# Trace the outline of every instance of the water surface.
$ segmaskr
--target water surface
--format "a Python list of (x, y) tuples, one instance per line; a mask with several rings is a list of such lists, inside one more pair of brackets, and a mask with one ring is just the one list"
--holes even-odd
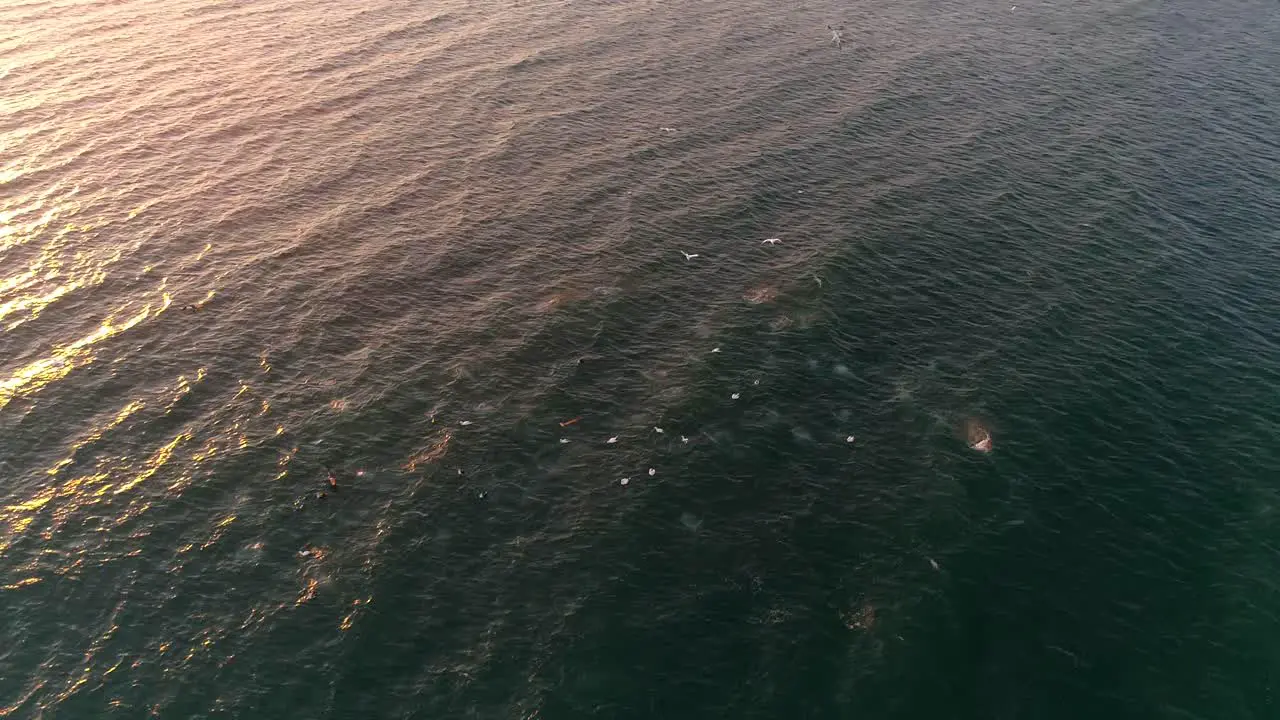
[[(0, 717), (327, 718), (1274, 718), (1280, 528), (1280, 337), (1275, 319), (1280, 263), (1280, 12), (1266, 2), (1184, 3), (743, 2), (82, 1), (0, 3)], [(969, 449), (976, 427), (991, 433), (992, 453)], [(843, 48), (830, 45), (827, 24), (845, 24)]]

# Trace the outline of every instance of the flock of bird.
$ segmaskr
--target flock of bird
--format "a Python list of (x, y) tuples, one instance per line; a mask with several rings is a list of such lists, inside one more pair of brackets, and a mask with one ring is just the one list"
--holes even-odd
[[(993, 448), (991, 433), (984, 425), (971, 418), (966, 423), (966, 440), (969, 448), (980, 453), (990, 453)], [(333, 470), (326, 467), (328, 483), (333, 490), (338, 487), (337, 479)], [(760, 244), (772, 247), (782, 244), (782, 239), (777, 237), (763, 239)], [(582, 418), (578, 417), (559, 423), (562, 428), (577, 424)], [(691, 261), (699, 257), (699, 253), (691, 253), (679, 250), (686, 260)], [(621, 438), (616, 435), (608, 438), (605, 443), (609, 445), (617, 444)], [(618, 480), (619, 485), (627, 486), (631, 481), (631, 477), (623, 477)], [(654, 425), (651, 431), (660, 435), (665, 434), (664, 428)], [(845, 437), (845, 443), (852, 445), (856, 440), (855, 435), (851, 434)], [(457, 422), (462, 428), (475, 424), (470, 420), (461, 420)], [(736, 401), (741, 398), (741, 392), (732, 392), (729, 399)], [(682, 434), (679, 438), (682, 444), (689, 444), (690, 438)], [(650, 467), (647, 472), (648, 476), (655, 477), (658, 469)], [(572, 442), (566, 437), (561, 437), (558, 442), (563, 445)], [(719, 346), (710, 349), (713, 354), (722, 352)], [(434, 412), (430, 414), (432, 424), (437, 422)], [(360, 470), (355, 474), (362, 477), (366, 471)], [(463, 475), (462, 468), (457, 468), (458, 475)], [(821, 280), (815, 274), (814, 278), (821, 284)], [(760, 385), (760, 380), (756, 379), (753, 384)], [(481, 490), (480, 497), (485, 497), (486, 493)], [(322, 492), (317, 495), (322, 498), (326, 495)]]
[[(984, 428), (976, 434), (971, 431), (968, 440), (969, 448), (986, 454), (992, 450), (992, 442), (990, 434)], [(838, 26), (826, 25), (831, 34), (830, 43), (838, 48), (843, 46), (843, 31), (846, 27), (842, 24)], [(761, 241), (762, 245), (776, 246), (782, 243), (782, 238), (772, 237)], [(691, 253), (680, 249), (679, 251), (686, 261), (692, 261), (700, 257), (700, 253)], [(616, 444), (619, 440), (618, 435), (607, 438), (606, 444)], [(630, 477), (622, 477), (618, 481), (622, 486), (630, 483)], [(852, 445), (856, 439), (854, 435), (848, 435), (845, 442)], [(735, 392), (730, 395), (732, 400), (739, 400), (742, 394)], [(648, 468), (648, 476), (655, 476), (657, 472), (655, 468)], [(463, 427), (472, 425), (472, 421), (464, 420), (459, 423)], [(675, 128), (663, 127), (659, 129), (664, 132), (674, 132)], [(654, 432), (660, 434), (664, 433), (663, 428), (654, 426)], [(689, 438), (682, 435), (680, 439), (683, 444), (689, 443)], [(567, 444), (571, 441), (567, 438), (561, 438), (558, 443)], [(814, 278), (821, 287), (823, 281), (815, 274)], [(722, 348), (716, 347), (710, 351), (718, 354)], [(560, 424), (563, 425), (576, 423), (577, 419)], [(334, 476), (330, 471), (329, 478), (332, 485)]]
[[(967, 443), (970, 449), (988, 454), (992, 449), (992, 440), (989, 430), (970, 419), (967, 431)], [(782, 244), (782, 239), (777, 237), (763, 239), (760, 244), (772, 247)], [(699, 253), (690, 253), (683, 250), (678, 250), (688, 262), (700, 257)], [(577, 424), (582, 418), (575, 418), (560, 423), (561, 427)], [(619, 442), (619, 436), (608, 437), (605, 443), (612, 446)], [(631, 477), (623, 477), (618, 480), (619, 485), (627, 486), (631, 481)], [(845, 439), (846, 444), (853, 444), (856, 440), (855, 435), (850, 434)], [(653, 432), (657, 434), (665, 434), (665, 430), (659, 426), (653, 426)], [(740, 400), (741, 392), (733, 392), (730, 396), (731, 400)], [(649, 467), (647, 475), (653, 478), (657, 473), (656, 468)], [(833, 43), (839, 39), (839, 30), (833, 29)], [(686, 436), (680, 435), (681, 444), (688, 444), (690, 439)], [(559, 439), (559, 444), (568, 444), (571, 440), (563, 437)], [(712, 348), (711, 353), (721, 353), (721, 347)], [(463, 426), (469, 425), (470, 421), (462, 421)], [(760, 385), (758, 378), (753, 384)], [(820, 286), (822, 281), (815, 276)]]

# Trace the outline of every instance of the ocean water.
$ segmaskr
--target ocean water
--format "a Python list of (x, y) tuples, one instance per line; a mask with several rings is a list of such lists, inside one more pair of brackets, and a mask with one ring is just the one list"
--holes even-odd
[(977, 2), (397, 0), (0, 0), (0, 718), (699, 718), (1248, 719), (1280, 717), (1280, 12), (1272, 1)]

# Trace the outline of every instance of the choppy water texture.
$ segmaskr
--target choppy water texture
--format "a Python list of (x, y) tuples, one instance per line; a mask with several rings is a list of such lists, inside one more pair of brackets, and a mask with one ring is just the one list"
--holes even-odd
[[(633, 2), (4, 0), (0, 19), (0, 717), (77, 718), (1276, 718), (1280, 664), (1280, 12), (1274, 2), (771, 2)], [(844, 47), (833, 47), (827, 25), (844, 23)]]

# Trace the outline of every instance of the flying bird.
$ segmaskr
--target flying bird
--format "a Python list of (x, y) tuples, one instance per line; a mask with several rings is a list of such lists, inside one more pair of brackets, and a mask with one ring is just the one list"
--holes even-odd
[(687, 260), (691, 260), (695, 258), (699, 257), (699, 254), (692, 254), (685, 252), (681, 249), (681, 253), (685, 258)]
[(844, 29), (844, 25), (839, 26), (838, 28), (834, 28), (828, 24), (828, 29), (832, 32), (831, 43), (836, 45), (838, 47), (842, 47), (842, 36), (840, 31)]
[(762, 244), (766, 244), (773, 245), (779, 244), (782, 240), (779, 238), (770, 238), (762, 241)]

